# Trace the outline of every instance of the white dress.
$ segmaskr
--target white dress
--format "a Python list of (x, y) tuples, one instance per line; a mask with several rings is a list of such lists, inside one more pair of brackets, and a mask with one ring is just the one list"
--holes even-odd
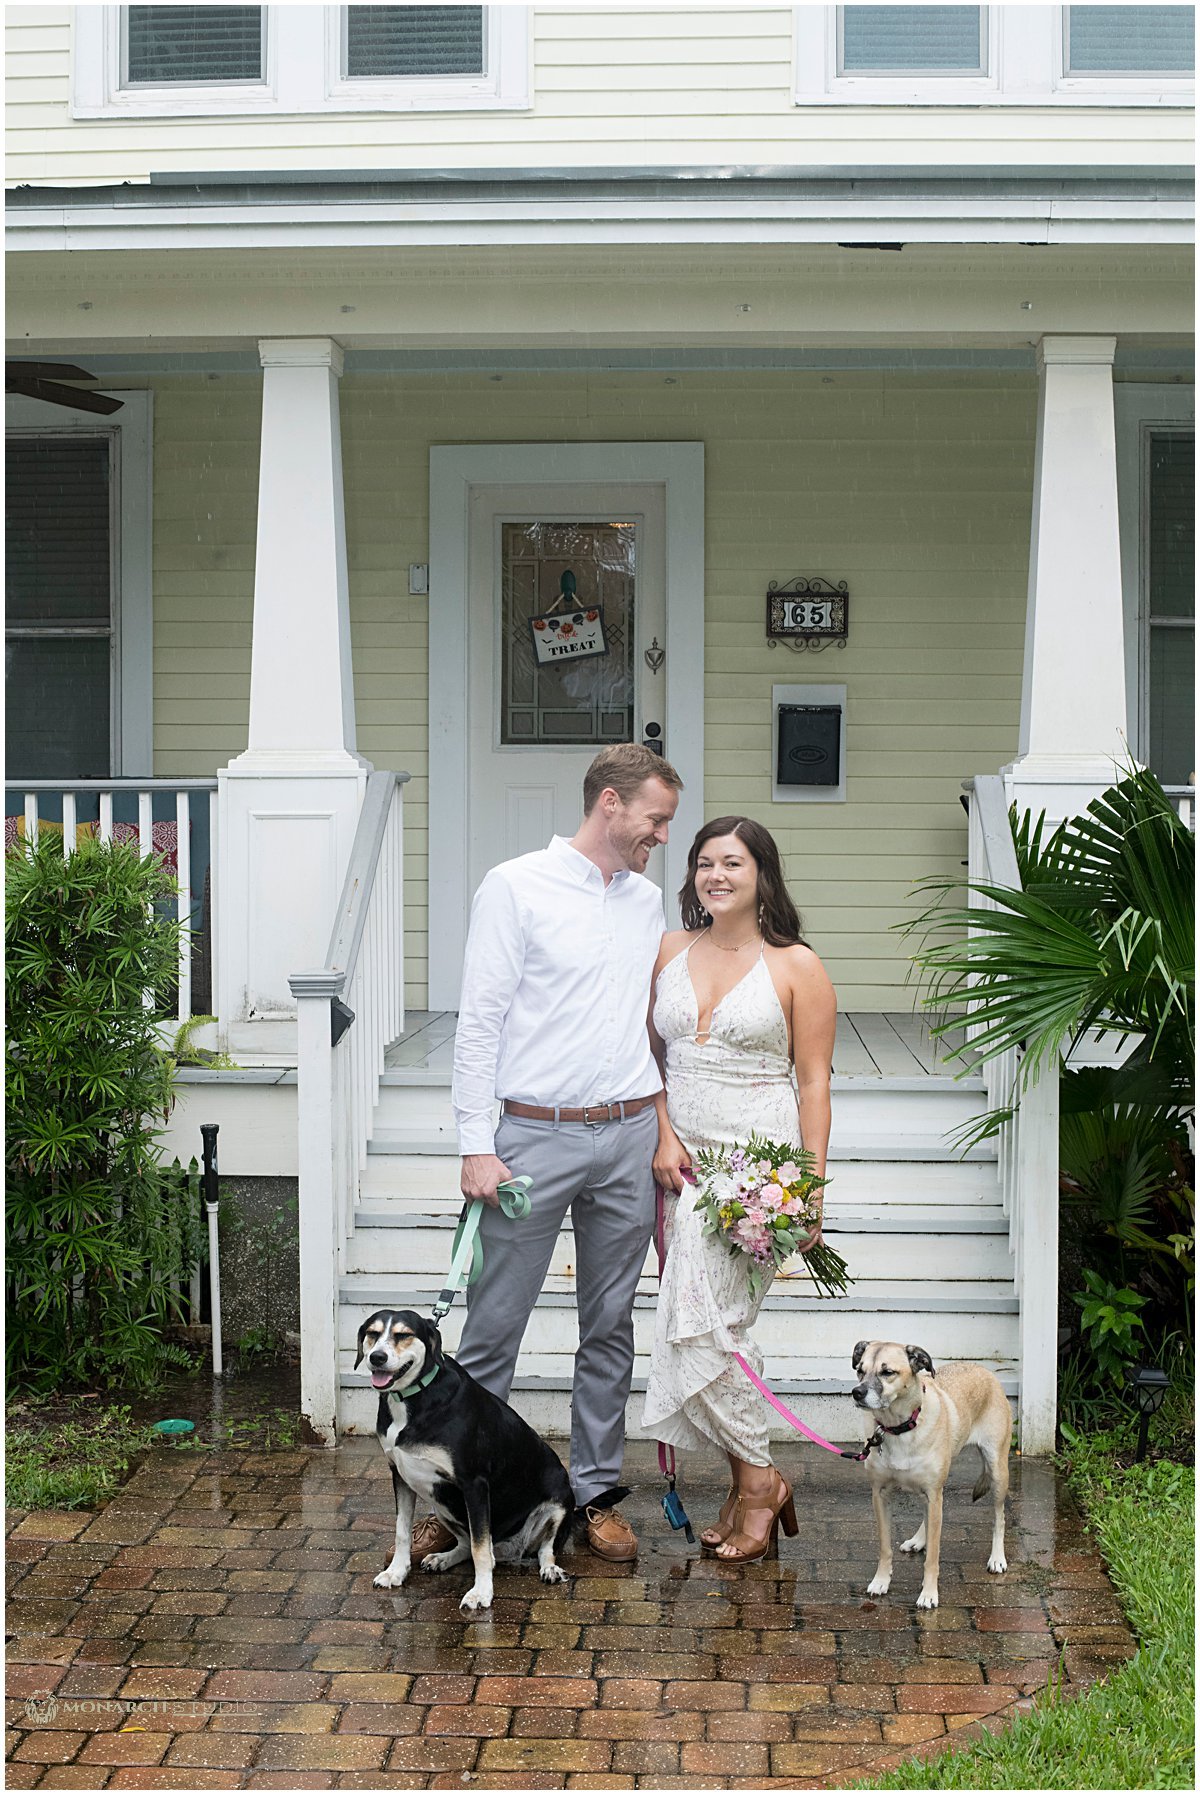
[[(666, 1262), (661, 1280), (654, 1345), (643, 1422), (656, 1438), (682, 1448), (697, 1448), (709, 1440), (751, 1464), (771, 1463), (767, 1440), (767, 1406), (730, 1354), (740, 1351), (761, 1377), (763, 1357), (748, 1333), (774, 1274), (766, 1273), (756, 1300), (749, 1296), (748, 1261), (702, 1231), (703, 1215), (695, 1209), (691, 1189), (665, 1197)], [(654, 1025), (666, 1047), (666, 1099), (670, 1124), (693, 1157), (701, 1148), (745, 1144), (752, 1131), (779, 1143), (800, 1145), (797, 1096), (789, 1054), (787, 1022), (763, 955), (714, 1009), (706, 1044), (697, 1041), (698, 1005), (689, 970), (689, 946), (662, 970), (655, 989)]]

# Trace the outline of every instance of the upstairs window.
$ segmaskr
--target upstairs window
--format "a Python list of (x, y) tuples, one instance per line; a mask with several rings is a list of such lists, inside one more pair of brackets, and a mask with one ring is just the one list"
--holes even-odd
[(1190, 75), (1194, 67), (1194, 10), (1190, 5), (1144, 6), (1097, 5), (1064, 7), (1064, 74), (1071, 76)]
[(461, 6), (424, 7), (363, 5), (344, 8), (345, 28), (342, 69), (345, 80), (403, 79), (432, 76), (483, 75), (486, 65), (485, 50), (484, 7)]
[(201, 84), (260, 83), (264, 80), (266, 8), (254, 6), (189, 5), (130, 6), (123, 9), (122, 84), (127, 87)]
[(1074, 7), (1010, 4), (974, 7), (933, 4), (820, 6), (808, 4), (793, 8), (794, 98), (798, 105), (937, 106), (1054, 106), (1186, 107), (1193, 99), (1194, 14), (1191, 6), (1107, 5)]
[(73, 9), (73, 117), (210, 117), (229, 115), (528, 109), (531, 103), (530, 8), (506, 3), (489, 6), (160, 5), (152, 6), (79, 5)]
[(837, 72), (841, 75), (884, 75), (918, 73), (931, 76), (982, 75), (987, 73), (987, 8), (967, 6), (851, 6), (838, 7), (839, 52)]

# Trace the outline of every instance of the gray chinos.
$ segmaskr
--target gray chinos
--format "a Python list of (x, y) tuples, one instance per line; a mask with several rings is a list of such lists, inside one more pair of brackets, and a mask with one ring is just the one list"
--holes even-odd
[(652, 1106), (633, 1117), (594, 1126), (501, 1116), (494, 1149), (513, 1174), (531, 1178), (531, 1213), (524, 1221), (512, 1221), (496, 1208), (485, 1206), (479, 1232), (485, 1260), (481, 1277), (467, 1292), (468, 1312), (456, 1360), (485, 1387), (507, 1401), (526, 1324), (541, 1290), (563, 1221), (570, 1210), (574, 1232), (579, 1334), (573, 1381), (570, 1477), (579, 1506), (619, 1483), (624, 1446), (626, 1410), (634, 1359), (632, 1304), (654, 1227), (655, 1203), (652, 1162), (657, 1139), (657, 1114)]

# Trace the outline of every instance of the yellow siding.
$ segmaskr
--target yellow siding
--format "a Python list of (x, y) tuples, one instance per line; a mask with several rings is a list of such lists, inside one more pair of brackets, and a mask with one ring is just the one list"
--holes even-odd
[(210, 118), (72, 120), (70, 113), (70, 8), (17, 6), (6, 8), (8, 181), (58, 184), (145, 181), (151, 171), (467, 167), (624, 166), (793, 162), (800, 164), (1009, 164), (1168, 163), (1190, 160), (1192, 127), (1186, 110), (1095, 108), (796, 108), (792, 101), (792, 9), (749, 5), (720, 8), (591, 7), (534, 9), (534, 103), (528, 112), (369, 113)]
[[(1032, 376), (695, 372), (690, 374), (345, 377), (341, 388), (359, 748), (378, 766), (408, 769), (406, 836), (408, 1002), (424, 1003), (427, 851), (426, 600), (407, 595), (407, 564), (428, 559), (428, 450), (431, 442), (702, 439), (706, 446), (706, 815), (744, 810), (775, 830), (813, 942), (835, 977), (844, 1008), (908, 1009), (903, 948), (888, 926), (911, 913), (911, 882), (930, 873), (957, 870), (966, 848), (958, 784), (965, 774), (999, 768), (1016, 750), (1036, 395)], [(209, 774), (246, 745), (260, 383), (251, 377), (191, 378), (155, 382), (155, 772)], [(848, 686), (848, 802), (837, 806), (770, 802), (770, 686), (804, 681)], [(768, 649), (762, 632), (766, 583), (800, 573), (847, 579), (852, 593), (850, 645), (815, 656)]]

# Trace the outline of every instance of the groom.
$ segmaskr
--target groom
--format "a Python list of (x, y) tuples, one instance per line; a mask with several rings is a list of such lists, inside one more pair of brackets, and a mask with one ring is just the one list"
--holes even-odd
[[(485, 1203), (481, 1225), (483, 1272), (468, 1294), (468, 1314), (456, 1359), (483, 1386), (507, 1400), (521, 1342), (568, 1210), (572, 1216), (579, 1333), (572, 1392), (571, 1480), (592, 1551), (611, 1560), (634, 1558), (637, 1538), (616, 1505), (627, 1492), (618, 1486), (634, 1354), (632, 1304), (655, 1220), (652, 1160), (657, 1138), (655, 1097), (662, 1086), (646, 1032), (650, 979), (664, 927), (661, 892), (644, 874), (652, 848), (665, 842), (683, 781), (663, 757), (636, 743), (602, 749), (584, 775), (582, 821), (575, 835), (491, 869), (475, 895), (465, 959), (452, 1091), (462, 1157), (462, 1193)], [(531, 1178), (532, 1212), (523, 1222), (512, 1222), (498, 1211), (497, 1185), (516, 1174)], [(502, 1099), (499, 1126), (493, 1129), (494, 1099)]]

